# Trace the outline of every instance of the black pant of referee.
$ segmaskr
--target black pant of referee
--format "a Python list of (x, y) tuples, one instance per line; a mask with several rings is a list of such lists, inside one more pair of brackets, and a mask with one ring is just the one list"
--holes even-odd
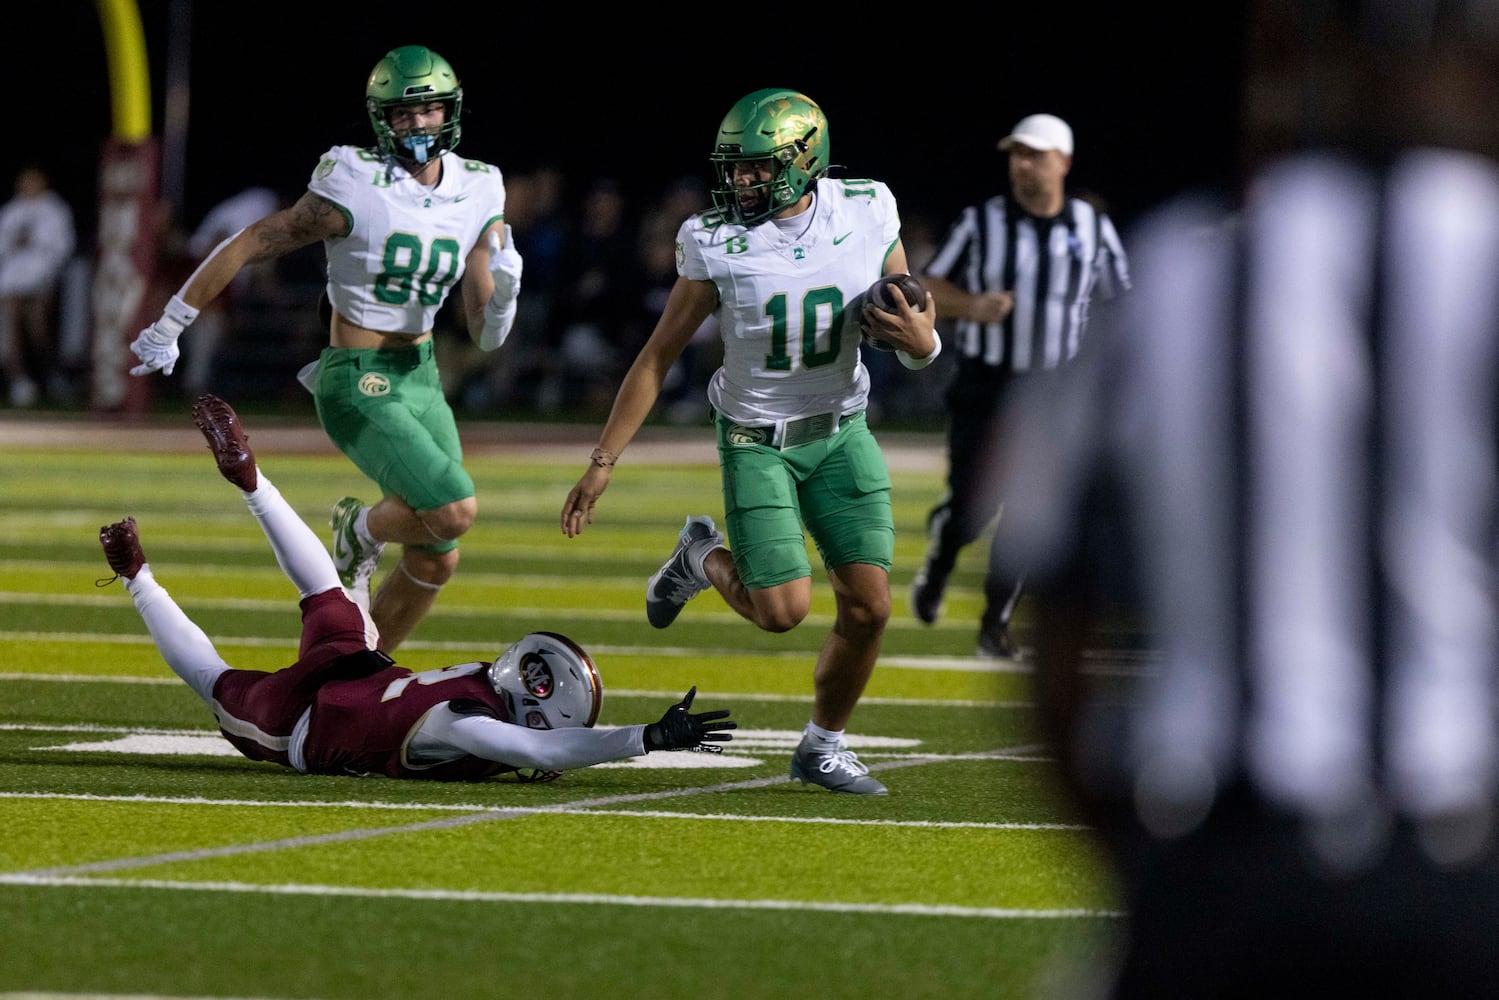
[(995, 418), (1011, 394), (1033, 380), (1053, 377), (1052, 371), (1019, 374), (988, 364), (963, 358), (944, 397), (949, 414), (947, 437), (948, 464), (947, 495), (927, 514), (928, 549), (923, 566), (914, 577), (911, 594), (913, 612), (923, 623), (932, 624), (939, 618), (946, 585), (962, 550), (995, 526), (983, 585), (985, 602), (978, 633), (976, 655), (1018, 660), (1020, 652), (1009, 632), (1010, 619), (1023, 591), (1023, 579), (1001, 569), (994, 555), (1004, 540), (1003, 498), (994, 487)]

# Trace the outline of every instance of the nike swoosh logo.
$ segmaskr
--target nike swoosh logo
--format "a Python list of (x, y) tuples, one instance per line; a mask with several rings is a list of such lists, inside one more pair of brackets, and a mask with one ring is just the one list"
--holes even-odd
[(835, 246), (840, 244), (850, 236), (852, 235), (852, 231), (848, 232), (850, 233), (845, 233), (843, 236), (837, 237), (832, 241)]
[(454, 197), (453, 202), (455, 203), (460, 202), (466, 199), (470, 195), (466, 194), (462, 194)]

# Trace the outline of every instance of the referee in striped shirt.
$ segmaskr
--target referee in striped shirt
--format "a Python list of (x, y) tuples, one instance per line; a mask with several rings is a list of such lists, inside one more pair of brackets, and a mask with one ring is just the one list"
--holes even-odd
[[(1052, 393), (1023, 399), (1009, 416), (998, 473), (1013, 482), (1004, 516), (1013, 529), (1001, 560), (1029, 569), (1039, 702), (1065, 777), (1119, 865), (1129, 925), (1114, 997), (1499, 996), (1499, 259), (1499, 4), (1496, 0), (1255, 0), (1245, 109), (1251, 184), (1227, 205), (1191, 194), (1160, 208), (1131, 232), (1138, 286), (1094, 332)], [(1081, 653), (1121, 599), (1141, 616), (1160, 662), (1122, 687), (1082, 665)], [(1039, 471), (1027, 453), (1039, 447), (1050, 459)]]
[[(956, 370), (946, 395), (948, 414), (948, 491), (927, 517), (928, 552), (910, 593), (914, 615), (928, 625), (938, 619), (946, 584), (961, 549), (980, 537), (998, 515), (1003, 498), (989, 488), (989, 427), (1002, 400), (1018, 381), (1045, 376), (1073, 358), (1084, 335), (1092, 297), (1112, 298), (1130, 286), (1126, 257), (1112, 220), (1090, 201), (1069, 195), (1065, 186), (1073, 155), (1073, 131), (1064, 120), (1048, 113), (1024, 117), (998, 145), (1008, 154), (1010, 193), (964, 209), (924, 272), (924, 281), (933, 295), (939, 317), (955, 318)], [(1001, 571), (991, 557), (984, 581), (985, 607), (979, 624), (977, 655), (1015, 659), (1019, 652), (1009, 633), (1009, 620), (1021, 593), (1022, 577)], [(1003, 517), (994, 536), (1002, 541)]]

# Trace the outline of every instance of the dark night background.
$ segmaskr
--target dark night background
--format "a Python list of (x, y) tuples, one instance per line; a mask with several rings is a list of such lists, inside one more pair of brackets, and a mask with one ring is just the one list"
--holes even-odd
[[(1232, 182), (1235, 172), (1240, 30), (1236, 4), (1070, 6), (1021, 16), (1000, 7), (939, 4), (877, 9), (851, 5), (635, 6), (602, 12), (565, 4), (435, 3), (140, 0), (151, 69), (154, 130), (163, 130), (169, 34), (186, 12), (188, 119), (180, 191), (163, 191), (190, 227), (218, 200), (254, 183), (297, 196), (326, 147), (371, 141), (362, 105), (365, 77), (383, 52), (399, 44), (427, 44), (452, 62), (465, 87), (463, 155), (496, 163), (509, 175), (549, 164), (562, 168), (574, 196), (593, 178), (614, 177), (643, 202), (681, 175), (706, 178), (706, 158), (721, 116), (738, 97), (762, 86), (798, 87), (820, 102), (830, 119), (833, 160), (848, 175), (887, 180), (908, 216), (918, 211), (943, 224), (961, 207), (1004, 189), (1004, 159), (994, 144), (1025, 113), (1051, 111), (1073, 124), (1078, 146), (1070, 182), (1104, 198), (1123, 228), (1143, 209), (1184, 186)], [(78, 214), (81, 238), (91, 239), (99, 148), (112, 128), (108, 79), (98, 8), (87, 0), (55, 0), (17, 7), (6, 17), (13, 115), (3, 153), (7, 182), (24, 159), (42, 160)]]

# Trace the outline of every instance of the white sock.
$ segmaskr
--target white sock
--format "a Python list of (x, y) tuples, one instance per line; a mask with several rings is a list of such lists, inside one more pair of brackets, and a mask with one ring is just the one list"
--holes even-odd
[(294, 510), (263, 472), (258, 472), (258, 483), (255, 492), (243, 494), (248, 507), (257, 520), (270, 543), (278, 563), (303, 598), (341, 586), (336, 568), (322, 541)]
[(708, 555), (716, 549), (726, 548), (722, 541), (717, 539), (707, 539), (695, 542), (689, 546), (687, 555), (690, 567), (694, 569), (699, 583), (705, 586), (711, 585), (705, 570), (705, 561)]
[(804, 730), (804, 735), (811, 736), (818, 744), (827, 749), (838, 749), (842, 744), (844, 730), (834, 731), (825, 729), (809, 721)]
[(366, 506), (361, 508), (354, 521), (353, 526), (356, 536), (365, 547), (373, 547), (381, 544), (380, 540), (376, 539), (370, 534), (368, 526), (368, 517), (372, 508)]
[(215, 682), (222, 673), (231, 668), (221, 658), (204, 632), (186, 616), (164, 588), (159, 586), (146, 563), (133, 579), (126, 579), (125, 585), (145, 623), (161, 655), (174, 672), (211, 708), (214, 704), (212, 694)]

